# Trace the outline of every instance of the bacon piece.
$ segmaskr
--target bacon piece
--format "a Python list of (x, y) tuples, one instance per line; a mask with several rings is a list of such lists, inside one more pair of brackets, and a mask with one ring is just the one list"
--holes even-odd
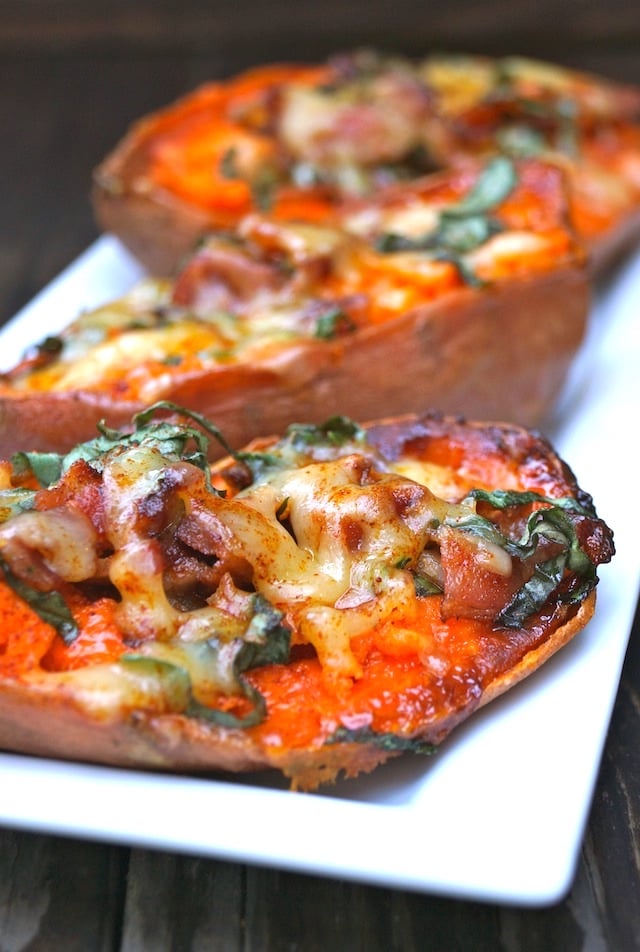
[(45, 591), (55, 588), (61, 579), (67, 582), (80, 582), (94, 577), (98, 568), (97, 535), (90, 519), (75, 507), (68, 506), (40, 512), (34, 510), (21, 513), (0, 527), (0, 553), (10, 567), (14, 574), (35, 588)]
[(179, 276), (173, 292), (173, 303), (179, 306), (192, 308), (199, 312), (210, 310), (235, 311), (244, 304), (254, 303), (257, 295), (271, 295), (282, 287), (288, 276), (275, 265), (267, 263), (249, 255), (242, 247), (220, 239), (212, 239), (198, 252)]

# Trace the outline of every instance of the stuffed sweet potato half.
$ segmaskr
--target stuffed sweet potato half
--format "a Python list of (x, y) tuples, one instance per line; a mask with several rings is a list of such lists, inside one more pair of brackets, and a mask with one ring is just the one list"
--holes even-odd
[(116, 234), (154, 274), (172, 273), (203, 233), (232, 226), (250, 211), (266, 209), (283, 220), (325, 221), (343, 201), (376, 193), (381, 187), (498, 154), (535, 157), (556, 163), (567, 174), (573, 228), (592, 256), (593, 269), (600, 270), (637, 234), (640, 223), (640, 92), (634, 88), (548, 64), (513, 57), (499, 58), (434, 55), (418, 61), (359, 52), (315, 65), (282, 65), (262, 67), (221, 82), (210, 83), (135, 124), (95, 171), (93, 196), (97, 219), (103, 228)]
[(206, 434), (220, 440), (218, 429), (202, 418), (162, 419), (152, 406), (125, 433), (107, 429), (66, 456), (21, 452), (0, 468), (0, 747), (29, 753), (157, 769), (196, 771), (278, 769), (303, 789), (372, 768), (404, 750), (431, 751), (461, 720), (532, 672), (585, 625), (594, 609), (597, 567), (613, 555), (612, 535), (567, 467), (540, 436), (512, 425), (468, 423), (438, 416), (408, 417), (360, 426), (341, 416), (317, 426), (295, 425), (280, 439), (259, 440), (209, 469)]
[(169, 399), (216, 419), (234, 447), (266, 432), (279, 432), (295, 418), (318, 422), (336, 412), (361, 419), (431, 409), (483, 418), (504, 417), (526, 425), (539, 424), (551, 412), (584, 333), (589, 304), (585, 260), (567, 225), (562, 172), (531, 159), (516, 163), (503, 158), (388, 190), (377, 198), (348, 204), (330, 225), (288, 222), (255, 213), (244, 218), (235, 230), (209, 237), (174, 280), (149, 279), (120, 301), (81, 316), (65, 332), (34, 347), (20, 364), (0, 377), (0, 452), (6, 455), (25, 443), (37, 449), (61, 450), (91, 436), (99, 418), (117, 427), (152, 400)]

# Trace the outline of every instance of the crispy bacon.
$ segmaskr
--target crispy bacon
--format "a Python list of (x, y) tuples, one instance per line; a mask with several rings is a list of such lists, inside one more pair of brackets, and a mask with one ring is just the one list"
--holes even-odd
[(72, 506), (90, 519), (98, 538), (101, 548), (106, 550), (109, 546), (105, 531), (101, 474), (81, 458), (73, 463), (58, 482), (51, 486), (38, 492), (35, 499), (35, 508), (42, 512), (55, 508)]
[(430, 115), (430, 95), (423, 83), (407, 69), (390, 69), (368, 77), (357, 76), (333, 87), (317, 89), (295, 85), (283, 92), (283, 105), (279, 125), (280, 138), (293, 155), (323, 167), (335, 167), (339, 165), (368, 166), (401, 160), (421, 142), (423, 125)]
[(244, 304), (255, 303), (256, 297), (268, 297), (283, 287), (288, 275), (276, 266), (251, 256), (241, 247), (220, 239), (211, 239), (200, 249), (178, 277), (173, 293), (173, 304), (182, 307), (191, 308), (198, 312), (215, 311), (236, 311)]

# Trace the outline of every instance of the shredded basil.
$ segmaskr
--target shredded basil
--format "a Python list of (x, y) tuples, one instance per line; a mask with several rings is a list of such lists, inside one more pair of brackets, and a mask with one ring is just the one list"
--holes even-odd
[(350, 441), (362, 441), (366, 439), (365, 431), (354, 422), (343, 416), (336, 415), (317, 425), (311, 424), (290, 424), (284, 436), (270, 452), (258, 453), (240, 452), (233, 455), (235, 459), (247, 466), (254, 482), (264, 478), (265, 474), (288, 466), (286, 449), (290, 447), (295, 453), (305, 453), (310, 447), (321, 446), (341, 447)]
[(239, 172), (237, 166), (237, 149), (233, 146), (224, 151), (220, 161), (220, 174), (226, 179), (234, 180), (240, 178)]
[[(181, 459), (193, 463), (203, 470), (209, 479), (208, 451), (209, 441), (205, 433), (214, 437), (226, 453), (249, 469), (255, 482), (260, 473), (269, 468), (282, 465), (282, 461), (273, 454), (235, 451), (225, 439), (220, 429), (212, 423), (203, 415), (167, 401), (160, 401), (133, 418), (137, 429), (149, 427), (150, 439), (156, 439), (158, 434), (163, 434), (166, 427), (170, 438), (178, 442), (174, 450)], [(200, 429), (178, 424), (161, 423), (157, 424), (148, 424), (149, 419), (158, 410), (167, 410), (191, 419), (199, 425)], [(196, 442), (197, 452), (189, 456), (184, 456), (184, 446), (190, 439)]]
[[(210, 489), (215, 492), (210, 485), (208, 453), (210, 437), (216, 439), (227, 453), (239, 461), (243, 461), (243, 454), (235, 452), (227, 442), (219, 428), (198, 412), (186, 409), (170, 401), (158, 401), (133, 417), (133, 427), (129, 432), (108, 427), (104, 420), (97, 423), (98, 436), (75, 447), (67, 454), (28, 452), (17, 453), (11, 459), (17, 474), (32, 473), (42, 487), (47, 487), (58, 481), (65, 472), (78, 460), (85, 460), (98, 471), (102, 470), (104, 456), (118, 448), (136, 446), (153, 446), (165, 457), (192, 463), (204, 472)], [(192, 426), (185, 423), (152, 419), (161, 410), (193, 421), (198, 426)], [(190, 445), (195, 447), (188, 451)]]
[(436, 230), (425, 235), (414, 238), (392, 233), (383, 234), (375, 243), (376, 249), (384, 253), (403, 251), (428, 251), (441, 254), (458, 255), (468, 253), (483, 244), (492, 236), (502, 230), (502, 225), (496, 220), (480, 215), (472, 215), (468, 217), (442, 218)]
[(422, 598), (442, 594), (443, 590), (441, 586), (433, 579), (427, 576), (422, 573), (414, 572), (413, 576), (415, 593), (418, 598)]
[(325, 741), (325, 745), (330, 745), (346, 743), (356, 743), (371, 744), (385, 751), (411, 752), (423, 755), (433, 755), (437, 750), (437, 746), (419, 738), (412, 738), (388, 732), (382, 733), (375, 732), (370, 728), (349, 729), (341, 726), (337, 728), (331, 736)]
[(0, 524), (17, 515), (32, 508), (34, 503), (35, 491), (19, 487), (2, 490), (0, 492)]
[(236, 147), (231, 147), (224, 152), (221, 158), (219, 168), (223, 177), (227, 179), (245, 181), (251, 192), (253, 200), (257, 208), (265, 212), (270, 210), (273, 204), (275, 191), (280, 182), (280, 176), (276, 168), (266, 165), (262, 165), (255, 176), (251, 178), (244, 176), (238, 166), (238, 153)]
[(38, 364), (47, 363), (51, 362), (64, 348), (64, 342), (62, 338), (58, 336), (47, 336), (28, 350), (25, 355), (26, 359), (35, 359)]
[(584, 516), (592, 518), (598, 517), (591, 501), (586, 496), (583, 502), (579, 502), (575, 497), (549, 497), (534, 491), (492, 490), (472, 489), (466, 499), (483, 500), (495, 508), (501, 510), (514, 506), (519, 506), (539, 502), (543, 502), (553, 507), (558, 508)]
[(11, 457), (11, 462), (14, 472), (18, 476), (28, 473), (33, 474), (40, 486), (47, 487), (59, 480), (63, 470), (63, 458), (60, 454), (45, 452), (18, 452)]
[(467, 195), (459, 202), (443, 210), (440, 216), (448, 218), (465, 218), (486, 214), (504, 201), (512, 191), (517, 182), (517, 174), (512, 160), (506, 156), (496, 156), (487, 164), (475, 185)]
[(176, 699), (176, 709), (187, 716), (205, 720), (219, 726), (242, 729), (260, 724), (266, 715), (266, 705), (263, 697), (243, 676), (243, 672), (255, 667), (270, 664), (286, 664), (289, 658), (291, 630), (283, 624), (283, 614), (258, 594), (252, 597), (252, 615), (244, 635), (229, 642), (218, 640), (215, 635), (199, 643), (190, 644), (189, 649), (198, 655), (199, 663), (208, 663), (238, 687), (238, 693), (252, 704), (251, 710), (242, 717), (201, 703), (194, 696), (190, 676), (187, 670), (179, 665), (145, 655), (125, 655), (120, 658), (120, 663), (140, 670), (141, 674), (150, 674), (166, 684), (168, 692)]
[(276, 191), (280, 183), (280, 177), (275, 169), (266, 166), (261, 168), (259, 174), (248, 182), (254, 203), (259, 210), (263, 212), (269, 212), (272, 208), (274, 203)]
[(448, 262), (454, 266), (462, 281), (470, 287), (479, 288), (484, 287), (486, 284), (473, 270), (464, 260), (459, 254), (444, 250), (440, 250), (434, 256), (436, 260)]
[(540, 155), (544, 151), (545, 145), (544, 139), (540, 132), (525, 124), (518, 124), (501, 128), (497, 133), (497, 141), (502, 151), (515, 157), (528, 157)]
[(430, 252), (436, 260), (446, 261), (454, 265), (463, 281), (470, 286), (480, 287), (483, 283), (463, 259), (465, 255), (484, 244), (491, 237), (503, 230), (503, 226), (497, 219), (490, 217), (489, 213), (506, 199), (515, 186), (517, 177), (513, 162), (506, 156), (497, 156), (488, 163), (473, 189), (459, 202), (444, 209), (440, 213), (437, 227), (432, 232), (413, 238), (393, 233), (384, 233), (374, 243), (374, 247), (383, 254), (403, 251)]
[(317, 319), (314, 336), (321, 339), (330, 340), (337, 336), (341, 330), (349, 332), (356, 330), (356, 326), (349, 316), (339, 307), (336, 306), (329, 309)]
[(280, 504), (277, 509), (275, 515), (278, 520), (282, 519), (285, 515), (288, 509), (290, 500), (289, 497), (285, 497)]
[[(208, 456), (209, 436), (213, 436), (222, 446), (225, 451), (233, 455), (233, 451), (218, 428), (200, 413), (186, 409), (170, 401), (158, 401), (133, 417), (133, 428), (131, 432), (111, 429), (102, 421), (98, 424), (99, 436), (76, 447), (61, 460), (61, 472), (65, 472), (76, 460), (83, 459), (100, 469), (103, 456), (118, 447), (145, 445), (155, 446), (164, 456), (189, 462), (195, 465), (208, 475), (209, 469)], [(160, 411), (170, 412), (193, 421), (198, 426), (190, 426), (184, 423), (175, 423), (168, 420), (153, 421), (153, 417)], [(195, 451), (187, 452), (189, 443), (195, 444)]]
[(576, 603), (597, 584), (596, 567), (580, 545), (571, 513), (592, 518), (595, 514), (593, 508), (582, 504), (570, 497), (552, 498), (534, 492), (490, 491), (475, 489), (466, 499), (482, 499), (499, 510), (536, 502), (544, 502), (548, 506), (532, 511), (520, 540), (512, 540), (502, 535), (493, 523), (476, 514), (450, 524), (459, 530), (476, 534), (487, 542), (498, 545), (511, 555), (523, 560), (532, 557), (543, 538), (562, 546), (562, 552), (536, 566), (532, 576), (498, 615), (496, 620), (498, 624), (508, 628), (520, 628), (526, 619), (540, 610), (550, 595), (559, 585), (566, 569), (572, 570), (582, 582), (562, 597), (569, 603)]
[(365, 439), (365, 431), (353, 421), (345, 416), (336, 415), (327, 419), (324, 423), (317, 425), (293, 424), (288, 427), (286, 436), (292, 441), (294, 446), (306, 446), (327, 443), (333, 446), (340, 446), (351, 440), (361, 441)]
[(4, 575), (4, 581), (21, 599), (27, 603), (44, 622), (53, 626), (67, 646), (74, 641), (78, 634), (77, 624), (60, 593), (53, 591), (41, 591), (34, 588), (14, 574), (0, 555), (0, 568)]
[(159, 685), (172, 711), (183, 712), (191, 702), (192, 698), (190, 677), (187, 671), (180, 666), (168, 661), (150, 656), (133, 654), (125, 654), (120, 656), (117, 663), (126, 671), (140, 678), (150, 679), (154, 685)]

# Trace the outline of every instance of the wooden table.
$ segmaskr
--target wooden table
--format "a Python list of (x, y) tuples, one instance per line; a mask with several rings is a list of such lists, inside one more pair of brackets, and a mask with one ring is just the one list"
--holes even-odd
[[(613, 4), (608, 19), (595, 3), (521, 5), (509, 33), (496, 4), (459, 2), (458, 31), (441, 10), (419, 35), (411, 28), (418, 4), (399, 4), (390, 28), (382, 27), (384, 3), (343, 5), (336, 1), (318, 5), (238, 3), (235, 18), (226, 17), (221, 4), (163, 4), (159, 12), (151, 2), (99, 4), (100, 11), (83, 2), (22, 3), (0, 3), (0, 323), (13, 314), (97, 236), (88, 200), (90, 171), (131, 120), (206, 79), (262, 59), (317, 55), (364, 41), (416, 52), (429, 46), (495, 50), (509, 47), (640, 82), (640, 24), (631, 4)], [(640, 945), (640, 619), (637, 615), (575, 881), (567, 900), (550, 909), (520, 909), (440, 898), (226, 862), (0, 829), (0, 949), (4, 952), (56, 950), (279, 950), (385, 950), (465, 950), (630, 952)], [(239, 20), (252, 14), (260, 18), (260, 30), (250, 35)], [(274, 27), (276, 13), (288, 26), (280, 32)]]

